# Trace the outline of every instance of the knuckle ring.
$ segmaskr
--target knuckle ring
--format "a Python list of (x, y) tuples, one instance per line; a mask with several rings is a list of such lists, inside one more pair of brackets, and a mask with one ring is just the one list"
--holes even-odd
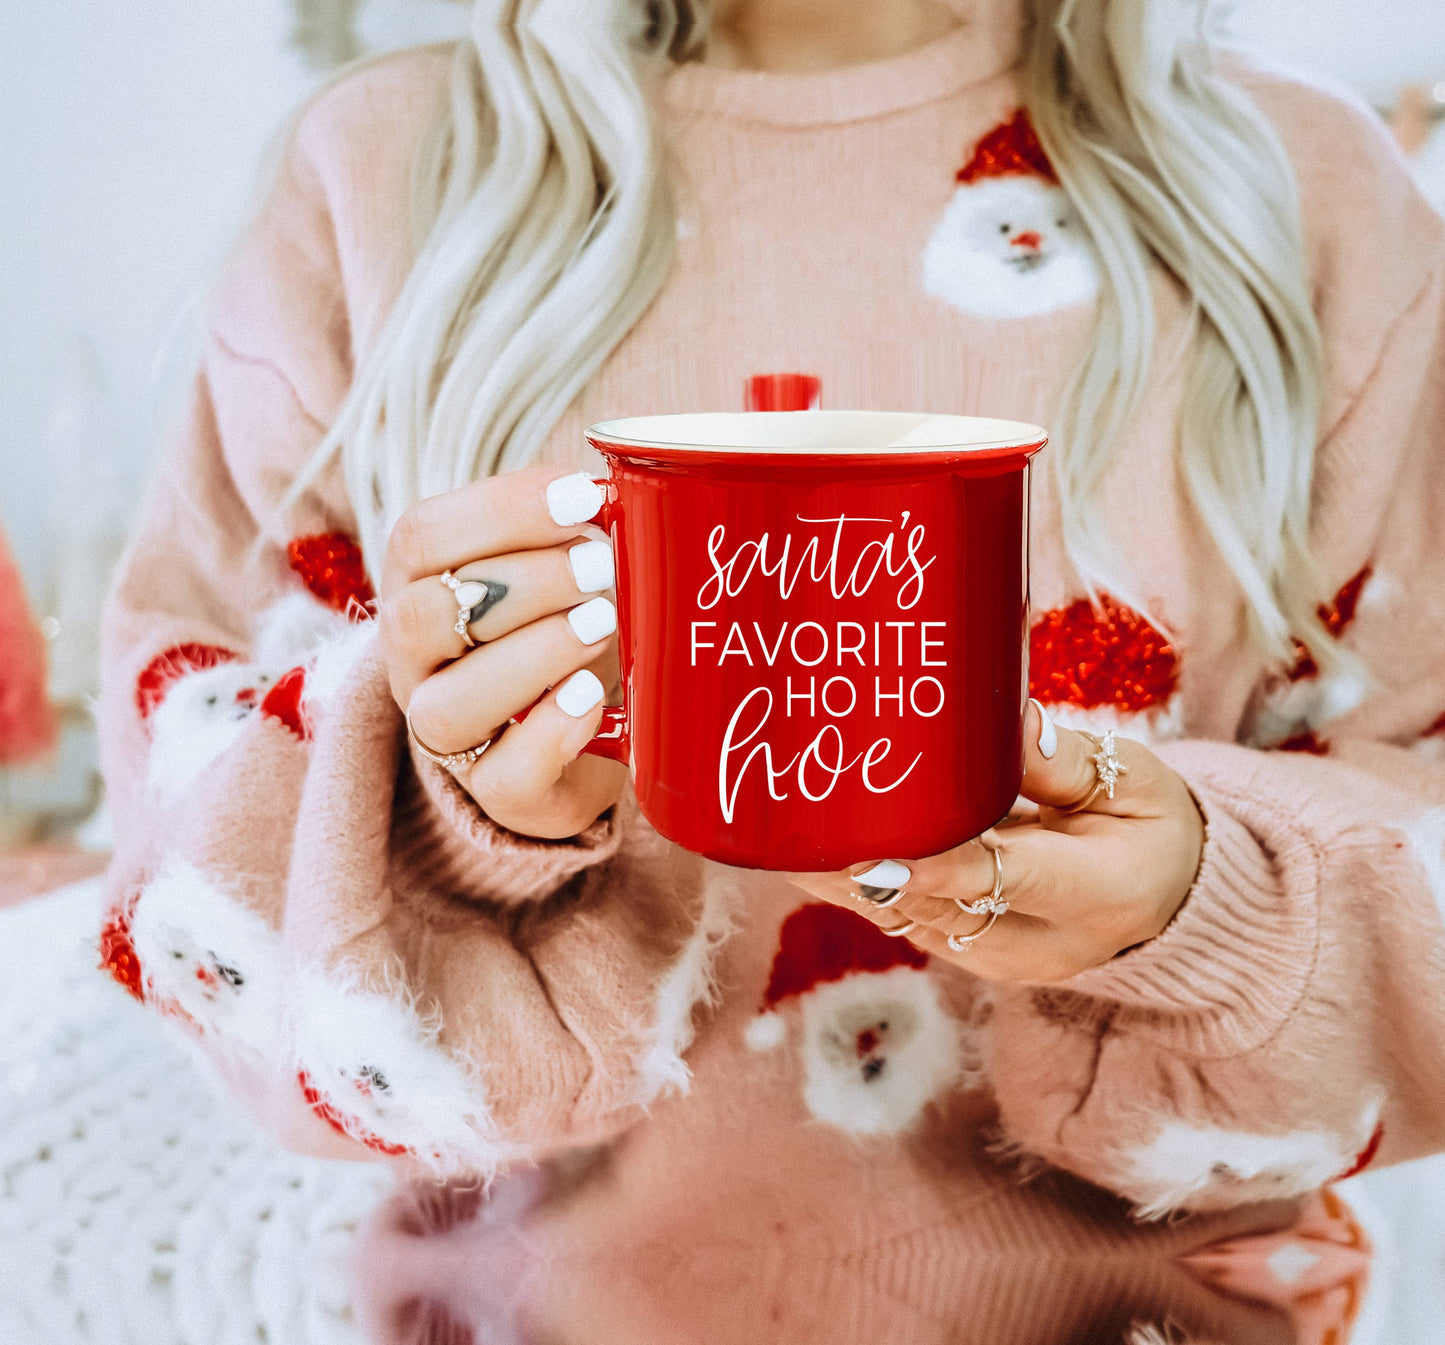
[(888, 937), (902, 937), (912, 933), (918, 928), (918, 922), (909, 920), (900, 926), (889, 928), (878, 927), (883, 934)]
[(864, 870), (852, 875), (855, 884), (854, 897), (860, 904), (880, 909), (886, 909), (896, 904), (904, 896), (912, 875), (908, 866), (895, 860), (884, 860), (872, 864)]
[(985, 924), (978, 930), (970, 934), (962, 936), (951, 934), (946, 936), (947, 945), (952, 951), (959, 952), (967, 951), (970, 947), (988, 933), (1003, 912), (999, 909), (994, 909), (988, 914)]
[(999, 846), (985, 846), (992, 856), (994, 875), (992, 889), (986, 896), (969, 902), (955, 896), (953, 902), (961, 912), (971, 915), (987, 915), (1004, 914), (1011, 905), (1003, 895), (1005, 877), (1002, 850)]
[(1095, 779), (1093, 787), (1085, 797), (1077, 803), (1054, 809), (1060, 814), (1070, 814), (1082, 811), (1090, 806), (1101, 793), (1109, 800), (1114, 800), (1118, 779), (1128, 773), (1128, 768), (1120, 762), (1114, 730), (1107, 730), (1100, 736), (1086, 732), (1082, 734), (1098, 749), (1088, 758), (1094, 767)]
[(507, 593), (507, 586), (493, 581), (460, 579), (447, 569), (437, 578), (452, 591), (458, 606), (458, 613), (453, 629), (462, 639), (467, 648), (476, 648), (477, 642), (468, 630), (471, 623), (478, 620)]
[(489, 739), (479, 745), (454, 753), (440, 753), (429, 747), (419, 738), (412, 724), (410, 708), (405, 711), (405, 719), (409, 737), (424, 757), (448, 770), (453, 771), (474, 763), (479, 760), (495, 739)]

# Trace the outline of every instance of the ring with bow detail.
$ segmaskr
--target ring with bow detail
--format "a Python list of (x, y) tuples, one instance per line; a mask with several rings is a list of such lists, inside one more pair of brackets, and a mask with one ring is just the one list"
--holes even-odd
[(961, 912), (972, 915), (996, 915), (1005, 913), (1009, 908), (1009, 902), (1003, 896), (1005, 878), (1002, 851), (1000, 846), (983, 846), (992, 856), (994, 875), (993, 885), (989, 894), (973, 901), (966, 901), (956, 897), (951, 899)]

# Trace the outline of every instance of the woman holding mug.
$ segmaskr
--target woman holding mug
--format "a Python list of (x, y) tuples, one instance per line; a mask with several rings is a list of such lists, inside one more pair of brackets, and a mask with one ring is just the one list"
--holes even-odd
[[(244, 1100), (293, 1148), (484, 1174), (627, 1136), (697, 1156), (752, 1153), (752, 1178), (808, 1213), (864, 1196), (875, 1215), (964, 1181), (980, 1137), (1101, 1184), (1147, 1215), (1301, 1194), (1366, 1163), (1404, 1160), (1445, 1145), (1444, 776), (1432, 736), (1445, 712), (1445, 554), (1432, 521), (1445, 503), (1445, 228), (1416, 193), (1384, 130), (1355, 105), (1229, 58), (1157, 0), (588, 0), (476, 0), (468, 38), (360, 65), (316, 97), (291, 127), (263, 203), (226, 268), (193, 398), (106, 611), (105, 759), (120, 841), (101, 951), (115, 975), (198, 1038)], [(584, 427), (627, 414), (734, 408), (745, 378), (800, 367), (820, 374), (829, 404), (1016, 416), (1051, 428), (1034, 495), (1032, 681), (1021, 806), (977, 841), (934, 856), (862, 854), (844, 872), (785, 876), (710, 864), (661, 840), (637, 813), (625, 766), (585, 753), (615, 679), (614, 555), (597, 530)]]

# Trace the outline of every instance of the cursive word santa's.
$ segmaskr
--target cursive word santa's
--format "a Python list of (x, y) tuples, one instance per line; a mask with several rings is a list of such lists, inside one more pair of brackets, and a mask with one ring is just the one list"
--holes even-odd
[[(791, 787), (813, 802), (827, 799), (842, 776), (855, 771), (865, 790), (882, 795), (900, 787), (923, 757), (921, 751), (906, 765), (891, 758), (893, 739), (880, 735), (861, 751), (849, 751), (840, 722), (854, 715), (932, 718), (942, 710), (948, 695), (944, 681), (922, 669), (947, 667), (945, 622), (936, 620), (728, 621), (718, 605), (760, 586), (775, 591), (782, 603), (823, 591), (833, 599), (862, 598), (878, 584), (889, 584), (899, 613), (910, 613), (923, 597), (926, 572), (937, 557), (925, 554), (926, 530), (905, 511), (900, 519), (839, 515), (822, 518), (796, 517), (799, 524), (814, 525), (800, 538), (791, 533), (730, 541), (725, 524), (713, 527), (706, 544), (710, 571), (696, 594), (697, 609), (717, 616), (691, 622), (690, 666), (786, 668), (779, 697), (771, 685), (756, 685), (741, 698), (725, 728), (718, 763), (719, 801), (724, 820), (732, 822), (740, 789), (752, 777), (778, 802), (788, 798)], [(827, 719), (804, 749), (782, 762), (765, 734), (776, 710), (785, 718), (806, 717)]]

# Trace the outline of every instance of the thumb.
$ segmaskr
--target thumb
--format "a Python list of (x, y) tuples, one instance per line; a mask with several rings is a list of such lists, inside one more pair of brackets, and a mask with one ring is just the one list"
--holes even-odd
[[(1116, 788), (1116, 799), (1110, 800), (1105, 790), (1095, 791), (1102, 779), (1096, 760), (1102, 748), (1091, 736), (1056, 724), (1038, 699), (1030, 699), (1026, 712), (1024, 774), (1020, 792), (1026, 798), (1042, 806), (1065, 811), (1075, 808), (1093, 796), (1086, 809), (1092, 812), (1127, 814), (1129, 810), (1122, 802), (1123, 788)], [(1120, 760), (1120, 776), (1128, 775), (1130, 754), (1124, 740), (1116, 740), (1116, 747)]]

